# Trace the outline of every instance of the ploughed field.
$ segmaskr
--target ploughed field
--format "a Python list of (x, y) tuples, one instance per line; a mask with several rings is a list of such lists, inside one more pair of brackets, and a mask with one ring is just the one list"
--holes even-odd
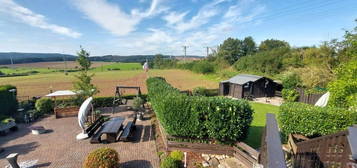
[[(147, 74), (141, 69), (141, 65), (137, 63), (114, 63), (106, 65), (100, 66), (94, 68), (89, 72), (95, 74), (93, 78), (93, 83), (99, 88), (100, 93), (95, 96), (114, 96), (115, 86), (119, 85), (126, 86), (140, 86), (143, 93), (146, 93), (146, 79), (150, 76), (161, 76), (174, 86), (182, 90), (192, 89), (200, 86), (208, 88), (218, 88), (218, 83), (208, 79), (203, 75), (193, 73), (190, 71), (174, 69), (170, 70), (151, 70)], [(76, 81), (75, 76), (78, 72), (71, 72), (66, 75), (62, 72), (47, 72), (43, 73), (39, 73), (26, 76), (8, 77), (0, 77), (0, 85), (8, 84), (15, 85), (18, 90), (18, 96), (21, 97), (43, 96), (47, 94), (52, 90), (52, 91), (68, 89), (73, 89), (73, 82)], [(135, 92), (127, 91), (123, 94), (132, 94)], [(32, 68), (27, 68), (28, 70), (32, 70)]]

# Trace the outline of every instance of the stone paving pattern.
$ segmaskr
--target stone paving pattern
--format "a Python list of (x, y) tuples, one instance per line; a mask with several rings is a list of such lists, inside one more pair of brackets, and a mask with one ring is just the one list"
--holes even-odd
[[(4, 167), (9, 164), (6, 159), (6, 156), (11, 153), (19, 153), (18, 162), (22, 162), (34, 160), (38, 160), (36, 167), (70, 168), (80, 168), (87, 154), (93, 150), (102, 147), (109, 147), (114, 149), (119, 153), (120, 161), (120, 167), (125, 168), (144, 168), (159, 167), (159, 160), (157, 155), (155, 143), (150, 120), (138, 121), (134, 139), (130, 142), (118, 142), (110, 144), (90, 144), (89, 139), (80, 141), (76, 141), (76, 135), (81, 132), (81, 130), (78, 124), (77, 117), (55, 119), (54, 116), (50, 116), (34, 123), (32, 125), (26, 124), (20, 124), (17, 132), (12, 132), (5, 136), (0, 136), (0, 146), (6, 150), (0, 154), (0, 167)], [(32, 135), (31, 130), (27, 127), (32, 126), (43, 126), (49, 130), (48, 133), (39, 135)], [(114, 116), (132, 117), (133, 113), (134, 112), (127, 111), (123, 112), (117, 113)]]

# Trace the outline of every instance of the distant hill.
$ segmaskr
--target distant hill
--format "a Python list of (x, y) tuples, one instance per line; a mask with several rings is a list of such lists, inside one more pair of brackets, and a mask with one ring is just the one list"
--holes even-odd
[(13, 62), (17, 64), (24, 63), (43, 62), (59, 61), (63, 61), (65, 59), (69, 61), (73, 61), (77, 58), (75, 56), (66, 54), (52, 53), (22, 53), (12, 52), (9, 52), (5, 53), (0, 53), (0, 65), (12, 64), (11, 63), (11, 57), (13, 61)]
[[(68, 61), (72, 61), (76, 60), (76, 56), (67, 54), (51, 53), (29, 53), (7, 52), (0, 52), (0, 65), (4, 65), (11, 64), (11, 57), (13, 61), (13, 62), (17, 64), (26, 63), (45, 62), (64, 61), (64, 59)], [(154, 58), (154, 55), (134, 55), (126, 56), (110, 55), (106, 55), (104, 56), (91, 56), (90, 59), (92, 61), (118, 62), (145, 62), (146, 59), (151, 60)], [(204, 58), (200, 56), (187, 56), (187, 59), (195, 59), (193, 60)], [(182, 59), (182, 57), (178, 56), (177, 59)], [(164, 56), (164, 58), (169, 58), (169, 56)]]

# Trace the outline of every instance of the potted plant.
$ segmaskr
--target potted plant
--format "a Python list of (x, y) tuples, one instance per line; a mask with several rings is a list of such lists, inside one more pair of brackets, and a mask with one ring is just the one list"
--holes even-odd
[(143, 120), (144, 111), (143, 107), (144, 101), (141, 97), (136, 97), (135, 99), (134, 97), (133, 104), (133, 110), (137, 112), (136, 113), (138, 120)]

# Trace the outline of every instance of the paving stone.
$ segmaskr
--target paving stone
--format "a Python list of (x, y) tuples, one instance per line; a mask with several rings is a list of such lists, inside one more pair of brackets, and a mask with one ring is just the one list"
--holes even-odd
[[(37, 167), (70, 168), (76, 168), (81, 167), (84, 160), (88, 153), (98, 148), (105, 147), (109, 147), (114, 149), (119, 153), (120, 161), (120, 166), (123, 168), (127, 167), (136, 168), (146, 168), (159, 167), (159, 161), (156, 150), (154, 138), (152, 135), (151, 120), (137, 121), (136, 126), (135, 139), (131, 142), (119, 142), (108, 144), (90, 144), (89, 139), (81, 141), (76, 141), (76, 135), (81, 132), (81, 130), (78, 124), (77, 117), (55, 119), (54, 116), (51, 116), (31, 124), (19, 124), (19, 128), (17, 132), (12, 132), (5, 136), (0, 136), (0, 144), (4, 151), (0, 153), (0, 167), (4, 167), (9, 164), (4, 158), (11, 153), (19, 153), (18, 162), (23, 162), (37, 160)], [(40, 135), (32, 135), (31, 131), (28, 127), (39, 125), (44, 127), (50, 132)], [(114, 116), (120, 116), (127, 117), (131, 116), (133, 112), (128, 111), (124, 112), (115, 113)]]

